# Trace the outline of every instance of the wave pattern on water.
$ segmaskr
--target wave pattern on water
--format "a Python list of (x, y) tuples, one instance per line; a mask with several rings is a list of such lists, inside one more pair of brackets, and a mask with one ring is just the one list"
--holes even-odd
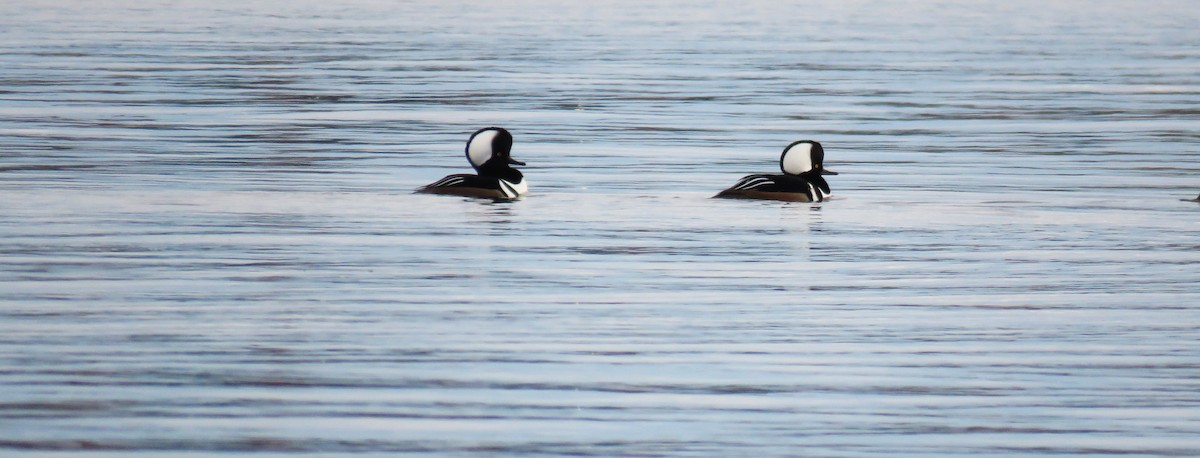
[[(717, 456), (1200, 455), (1200, 308), (1200, 228), (1195, 197), (1200, 113), (1200, 17), (1189, 2), (767, 2), (468, 2), (138, 2), (133, 1), (0, 3), (0, 453), (12, 455), (432, 454), (436, 455)], [(511, 129), (533, 193), (507, 204), (410, 193), (414, 188), (468, 167), (461, 154), (467, 134), (487, 124)], [(744, 174), (774, 171), (782, 147), (802, 137), (824, 142), (835, 198), (819, 204), (709, 200)]]

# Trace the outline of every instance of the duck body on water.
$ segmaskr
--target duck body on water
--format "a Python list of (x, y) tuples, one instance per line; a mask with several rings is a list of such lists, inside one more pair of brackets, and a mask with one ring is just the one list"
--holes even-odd
[[(467, 158), (478, 174), (453, 174), (418, 189), (417, 193), (444, 194), (500, 200), (514, 200), (528, 193), (528, 186), (522, 173), (511, 165), (526, 165), (511, 158), (512, 136), (505, 128), (487, 127), (477, 131), (470, 136), (465, 150)], [(713, 196), (717, 198), (756, 199), (802, 202), (822, 202), (831, 196), (831, 188), (822, 175), (835, 175), (839, 173), (823, 168), (824, 151), (821, 143), (810, 140), (800, 140), (788, 145), (781, 154), (780, 167), (783, 174), (755, 174), (744, 177), (731, 187)]]
[(454, 174), (418, 189), (417, 193), (446, 194), (502, 200), (515, 200), (528, 192), (528, 186), (522, 173), (511, 165), (526, 165), (512, 158), (511, 153), (513, 137), (506, 129), (498, 127), (487, 127), (474, 132), (468, 140), (465, 150), (467, 159), (478, 174)]
[(780, 167), (783, 174), (757, 174), (746, 176), (733, 185), (713, 197), (718, 198), (758, 199), (803, 202), (822, 202), (831, 196), (831, 188), (822, 175), (835, 175), (839, 173), (823, 168), (824, 151), (821, 143), (810, 140), (800, 140), (787, 146), (782, 153), (780, 159)]

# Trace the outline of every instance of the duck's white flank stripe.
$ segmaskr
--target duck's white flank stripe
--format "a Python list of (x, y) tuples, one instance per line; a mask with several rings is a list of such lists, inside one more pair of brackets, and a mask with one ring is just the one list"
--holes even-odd
[(463, 182), (463, 178), (455, 176), (448, 176), (428, 186), (429, 188), (442, 187), (446, 187), (455, 185)]
[(514, 198), (527, 192), (528, 187), (526, 181), (522, 179), (521, 181), (515, 184), (502, 179), (499, 180), (499, 182), (502, 192), (509, 198)]
[(734, 187), (735, 190), (747, 190), (752, 189), (772, 183), (772, 180), (768, 179), (764, 177), (753, 177), (755, 178), (745, 179)]

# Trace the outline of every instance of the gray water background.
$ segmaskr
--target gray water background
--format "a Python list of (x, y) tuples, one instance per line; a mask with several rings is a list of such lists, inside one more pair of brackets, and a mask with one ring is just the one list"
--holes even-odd
[[(0, 2), (0, 456), (101, 456), (332, 455), (825, 456), (1200, 455), (1200, 204), (1179, 201), (1199, 193), (1200, 10), (1190, 1), (632, 1), (110, 1)], [(532, 193), (513, 204), (410, 193), (417, 186), (469, 169), (461, 151), (470, 132), (493, 124), (511, 129)], [(835, 199), (819, 204), (713, 200), (708, 197), (748, 173), (775, 172), (782, 147), (804, 137), (825, 143)]]

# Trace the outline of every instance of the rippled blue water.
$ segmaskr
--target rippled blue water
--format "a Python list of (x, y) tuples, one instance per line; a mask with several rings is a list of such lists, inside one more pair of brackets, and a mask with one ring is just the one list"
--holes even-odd
[[(304, 454), (823, 456), (1200, 455), (1200, 204), (1179, 201), (1196, 196), (1200, 130), (1200, 12), (1188, 1), (831, 2), (703, 1), (138, 2), (114, 0), (0, 3), (0, 455), (61, 456)], [(469, 168), (461, 153), (467, 134), (488, 124), (510, 128), (532, 192), (513, 204), (410, 193), (416, 187)], [(709, 200), (744, 174), (775, 171), (781, 148), (804, 137), (825, 143), (835, 199), (819, 204)]]

